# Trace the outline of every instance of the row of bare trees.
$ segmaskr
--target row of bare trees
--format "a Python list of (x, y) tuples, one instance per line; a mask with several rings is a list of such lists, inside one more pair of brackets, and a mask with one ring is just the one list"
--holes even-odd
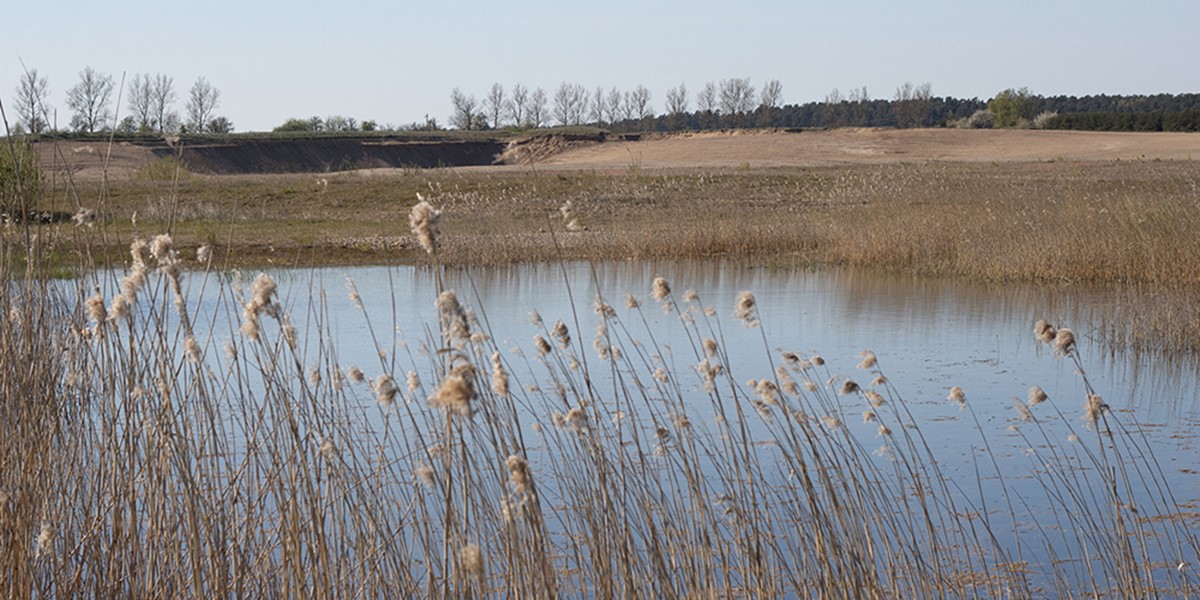
[[(118, 122), (115, 117), (120, 94), (113, 76), (99, 72), (89, 66), (79, 73), (79, 81), (66, 92), (66, 105), (72, 112), (70, 127), (73, 131), (91, 133), (114, 129), (126, 133), (175, 133), (179, 131), (225, 133), (232, 131), (233, 125), (227, 118), (214, 116), (222, 93), (204, 77), (199, 77), (189, 91), (185, 106), (187, 121), (182, 121), (174, 106), (178, 98), (173, 78), (164, 74), (135, 74), (124, 87), (123, 100), (126, 116)], [(54, 108), (48, 104), (50, 92), (47, 78), (34, 69), (27, 69), (22, 76), (14, 97), (20, 130), (32, 134), (41, 134), (54, 128)]]
[[(502, 84), (495, 82), (481, 101), (457, 88), (452, 89), (450, 97), (452, 107), (451, 126), (460, 129), (486, 129), (503, 127), (534, 128), (550, 125), (569, 126), (587, 124), (612, 127), (640, 125), (655, 117), (651, 93), (643, 84), (625, 92), (615, 87), (607, 89), (600, 85), (590, 90), (583, 85), (563, 82), (551, 98), (542, 87), (531, 91), (518, 82), (507, 92)], [(715, 123), (724, 123), (734, 126), (748, 125), (751, 113), (779, 106), (782, 100), (782, 86), (778, 80), (769, 80), (758, 94), (748, 78), (731, 78), (716, 84), (708, 82), (696, 96), (697, 110)], [(667, 90), (665, 108), (667, 117), (686, 123), (685, 116), (689, 113), (690, 97), (685, 83)]]

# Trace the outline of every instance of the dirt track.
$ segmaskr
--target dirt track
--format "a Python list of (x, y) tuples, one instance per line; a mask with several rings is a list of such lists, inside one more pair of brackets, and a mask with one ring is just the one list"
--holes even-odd
[(614, 168), (759, 167), (804, 166), (883, 163), (904, 161), (1007, 162), (1061, 160), (1074, 161), (1151, 160), (1200, 160), (1200, 134), (1178, 133), (1073, 132), (1067, 131), (923, 129), (917, 130), (869, 129), (840, 129), (831, 131), (698, 133), (654, 137), (634, 142), (612, 142), (568, 149), (538, 164), (549, 167), (609, 169)]

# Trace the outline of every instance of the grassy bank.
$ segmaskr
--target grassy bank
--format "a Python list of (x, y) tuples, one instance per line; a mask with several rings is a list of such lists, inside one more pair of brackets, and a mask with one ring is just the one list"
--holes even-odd
[(420, 193), (448, 214), (444, 264), (479, 264), (568, 259), (604, 260), (730, 257), (776, 266), (848, 265), (920, 274), (1073, 287), (1087, 285), (1116, 286), (1129, 301), (1112, 307), (1108, 338), (1123, 346), (1189, 351), (1200, 349), (1200, 311), (1191, 300), (1200, 282), (1200, 214), (1195, 209), (1200, 193), (1200, 164), (1193, 162), (924, 163), (788, 169), (649, 172), (632, 163), (614, 172), (548, 170), (529, 168), (389, 171), (302, 176), (203, 177), (160, 167), (114, 181), (55, 179), (39, 202), (39, 208), (65, 216), (91, 208), (97, 219), (82, 227), (66, 222), (37, 228), (61, 263), (122, 263), (126, 240), (170, 230), (186, 256), (204, 243), (214, 247), (217, 266), (423, 263), (407, 233), (403, 216)]

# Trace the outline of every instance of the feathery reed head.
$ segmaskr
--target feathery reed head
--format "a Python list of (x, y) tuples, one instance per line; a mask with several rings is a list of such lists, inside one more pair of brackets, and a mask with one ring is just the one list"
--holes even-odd
[(445, 410), (448, 414), (469, 417), (473, 414), (472, 401), (476, 395), (475, 384), (475, 369), (471, 364), (463, 362), (453, 368), (443, 380), (429, 401), (432, 406)]
[(510, 472), (510, 480), (516, 493), (519, 494), (528, 494), (532, 489), (532, 480), (529, 468), (528, 462), (524, 459), (516, 455), (510, 455), (506, 461), (506, 465)]
[(439, 313), (447, 341), (456, 340), (460, 342), (465, 342), (471, 338), (468, 314), (459, 302), (454, 290), (446, 290), (439, 295), (435, 302), (435, 306)]
[(542, 335), (539, 334), (535, 336), (534, 341), (535, 346), (539, 355), (546, 355), (550, 353), (552, 349), (551, 345), (549, 343)]
[(886, 402), (882, 395), (877, 392), (870, 390), (863, 392), (872, 407), (878, 407), (883, 406)]
[(395, 383), (394, 379), (388, 374), (383, 374), (375, 379), (374, 386), (377, 402), (382, 406), (386, 408), (391, 407), (394, 403), (399, 390)]
[(492, 388), (495, 393), (503, 398), (509, 396), (509, 387), (508, 376), (501, 361), (501, 354), (496, 350), (492, 355)]
[(416, 480), (426, 487), (432, 489), (435, 485), (435, 473), (432, 467), (423, 464), (418, 466), (414, 469), (414, 475), (416, 476)]
[(474, 543), (469, 543), (460, 550), (460, 558), (463, 569), (468, 573), (482, 580), (484, 573), (484, 563), (483, 554), (479, 546)]
[(109, 310), (109, 319), (113, 321), (126, 319), (131, 315), (127, 298), (123, 295), (117, 295), (112, 298)]
[(756, 308), (756, 301), (753, 293), (746, 291), (742, 291), (737, 295), (734, 312), (734, 316), (743, 321), (746, 327), (757, 327), (759, 323)]
[(1088, 393), (1086, 401), (1084, 419), (1086, 423), (1095, 428), (1098, 421), (1102, 416), (1108, 410), (1108, 406), (1098, 394)]
[(48, 556), (52, 551), (55, 535), (55, 528), (49, 521), (42, 521), (36, 541), (35, 560)]
[(1028, 393), (1027, 400), (1027, 405), (1031, 407), (1046, 401), (1048, 397), (1045, 391), (1040, 386), (1036, 386), (1031, 387)]
[(1054, 347), (1055, 353), (1061, 356), (1069, 356), (1073, 351), (1075, 347), (1075, 338), (1072, 331), (1066, 328), (1062, 328), (1057, 331), (1057, 334), (1054, 339)]
[(421, 246), (427, 253), (432, 254), (438, 249), (440, 242), (440, 223), (442, 212), (436, 209), (418, 193), (418, 202), (411, 210), (409, 216), (409, 222), (412, 233), (416, 235)]
[(136, 238), (131, 242), (130, 249), (130, 253), (132, 260), (132, 264), (135, 268), (139, 266), (144, 267), (150, 258), (150, 246), (144, 239)]
[(212, 247), (208, 244), (204, 244), (196, 249), (196, 259), (198, 263), (206, 264), (210, 262), (212, 258)]
[(953, 386), (948, 394), (947, 399), (952, 401), (957, 404), (961, 408), (965, 408), (966, 406), (965, 392), (960, 386)]
[(671, 292), (670, 287), (666, 279), (660, 276), (661, 277), (655, 277), (652, 283), (651, 297), (657, 301), (665, 301), (670, 296)]
[(610, 305), (598, 294), (594, 297), (594, 309), (595, 313), (605, 319), (616, 317), (615, 309)]
[(1043, 319), (1039, 319), (1035, 324), (1034, 331), (1035, 337), (1040, 341), (1044, 343), (1049, 343), (1055, 340), (1056, 335), (1056, 331), (1052, 325)]
[(97, 293), (88, 298), (85, 304), (86, 311), (89, 318), (99, 324), (103, 323), (109, 318), (106, 310), (103, 296)]
[(339, 457), (339, 451), (335, 444), (330, 439), (326, 438), (321, 441), (319, 448), (319, 453), (328, 460), (333, 461)]
[(859, 363), (858, 368), (863, 369), (872, 369), (877, 363), (877, 356), (872, 350), (863, 350), (860, 354), (863, 360)]
[(567, 327), (561, 320), (557, 320), (551, 330), (551, 335), (557, 339), (561, 347), (565, 349), (569, 347), (571, 342), (571, 338)]
[(1019, 398), (1014, 397), (1013, 400), (1014, 408), (1018, 414), (1019, 419), (1024, 422), (1027, 422), (1033, 420), (1033, 414), (1026, 404), (1022, 403)]

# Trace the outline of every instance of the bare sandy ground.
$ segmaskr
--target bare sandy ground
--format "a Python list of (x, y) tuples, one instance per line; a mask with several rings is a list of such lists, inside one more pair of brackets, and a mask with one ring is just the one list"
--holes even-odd
[(649, 138), (633, 142), (612, 142), (568, 149), (539, 163), (545, 167), (604, 169), (616, 168), (761, 167), (811, 166), (924, 161), (1010, 162), (1060, 160), (1075, 161), (1148, 160), (1200, 160), (1200, 133), (1137, 133), (1016, 130), (896, 129), (838, 129), (825, 131), (785, 132), (779, 131), (676, 134)]
[[(787, 132), (776, 130), (760, 130), (644, 135), (640, 141), (617, 141), (562, 144), (548, 138), (536, 164), (538, 168), (611, 170), (631, 168), (660, 169), (820, 166), (934, 161), (969, 162), (1088, 161), (1137, 160), (1200, 160), (1200, 133), (1145, 133), (1003, 130), (916, 129), (839, 129), (822, 131)], [(149, 148), (127, 143), (62, 142), (38, 145), (44, 164), (63, 166), (80, 177), (102, 174), (107, 161), (109, 177), (127, 177), (146, 165), (155, 157)], [(512, 165), (487, 167), (461, 167), (468, 170), (518, 169), (527, 167)], [(396, 169), (370, 169), (359, 174), (386, 174)]]

